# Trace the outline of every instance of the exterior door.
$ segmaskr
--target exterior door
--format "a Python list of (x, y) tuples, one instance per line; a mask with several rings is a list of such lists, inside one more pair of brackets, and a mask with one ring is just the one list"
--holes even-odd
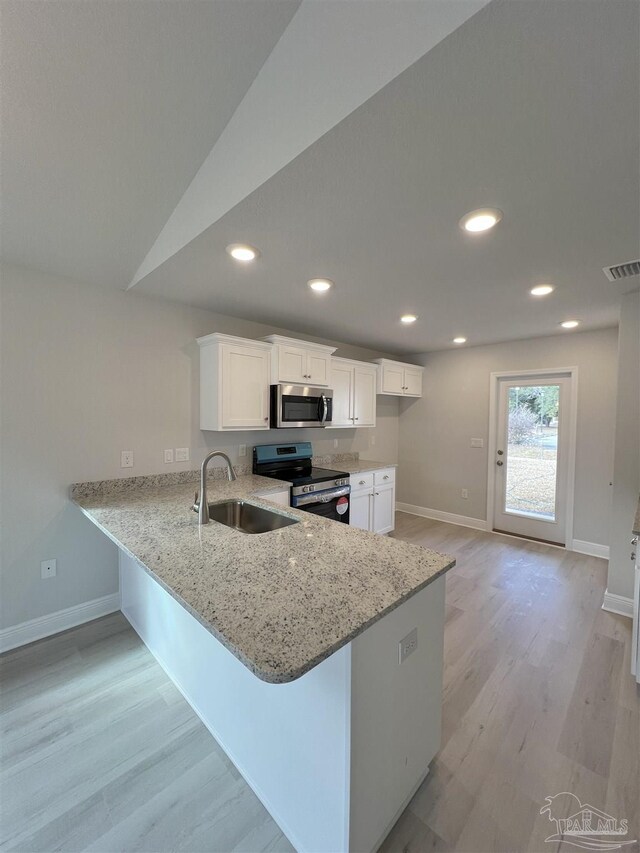
[(570, 376), (546, 377), (504, 378), (499, 381), (497, 434), (495, 463), (496, 469), (494, 503), (494, 530), (565, 545), (567, 514), (571, 397), (572, 389)]

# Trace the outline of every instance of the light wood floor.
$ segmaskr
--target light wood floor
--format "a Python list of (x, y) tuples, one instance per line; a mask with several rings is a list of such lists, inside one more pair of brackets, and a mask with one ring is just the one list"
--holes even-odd
[[(640, 838), (640, 697), (629, 674), (630, 620), (601, 611), (607, 563), (551, 547), (398, 514), (395, 536), (456, 555), (458, 566), (448, 575), (442, 748), (427, 778), (383, 845), (383, 853), (436, 851), (551, 851), (558, 848), (544, 840), (555, 828), (540, 811), (546, 797), (565, 791), (630, 823), (630, 838)], [(123, 618), (118, 613), (2, 657), (2, 769), (0, 795), (0, 849), (25, 851), (290, 851), (292, 847)]]

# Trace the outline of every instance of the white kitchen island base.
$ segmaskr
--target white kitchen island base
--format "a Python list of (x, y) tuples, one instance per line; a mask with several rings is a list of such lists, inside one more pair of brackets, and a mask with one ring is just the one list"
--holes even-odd
[[(376, 850), (426, 774), (440, 743), (445, 579), (442, 575), (297, 680), (282, 684), (265, 683), (254, 675), (128, 554), (120, 550), (120, 583), (123, 613), (298, 851), (312, 853), (366, 852)], [(413, 628), (417, 628), (418, 648), (400, 665), (398, 644)]]

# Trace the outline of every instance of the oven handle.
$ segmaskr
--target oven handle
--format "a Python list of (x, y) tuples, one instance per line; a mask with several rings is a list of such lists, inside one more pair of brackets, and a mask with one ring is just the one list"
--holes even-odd
[(295, 497), (295, 507), (299, 507), (311, 504), (315, 504), (328, 503), (339, 497), (349, 495), (351, 490), (350, 485), (323, 492)]

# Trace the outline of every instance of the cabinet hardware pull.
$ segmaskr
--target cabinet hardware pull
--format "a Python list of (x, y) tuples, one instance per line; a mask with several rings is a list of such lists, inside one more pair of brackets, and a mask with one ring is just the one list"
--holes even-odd
[(389, 479), (389, 475), (384, 475), (383, 478), (384, 480), (388, 480)]
[(364, 480), (360, 480), (359, 483), (361, 485), (363, 485), (367, 482)]

